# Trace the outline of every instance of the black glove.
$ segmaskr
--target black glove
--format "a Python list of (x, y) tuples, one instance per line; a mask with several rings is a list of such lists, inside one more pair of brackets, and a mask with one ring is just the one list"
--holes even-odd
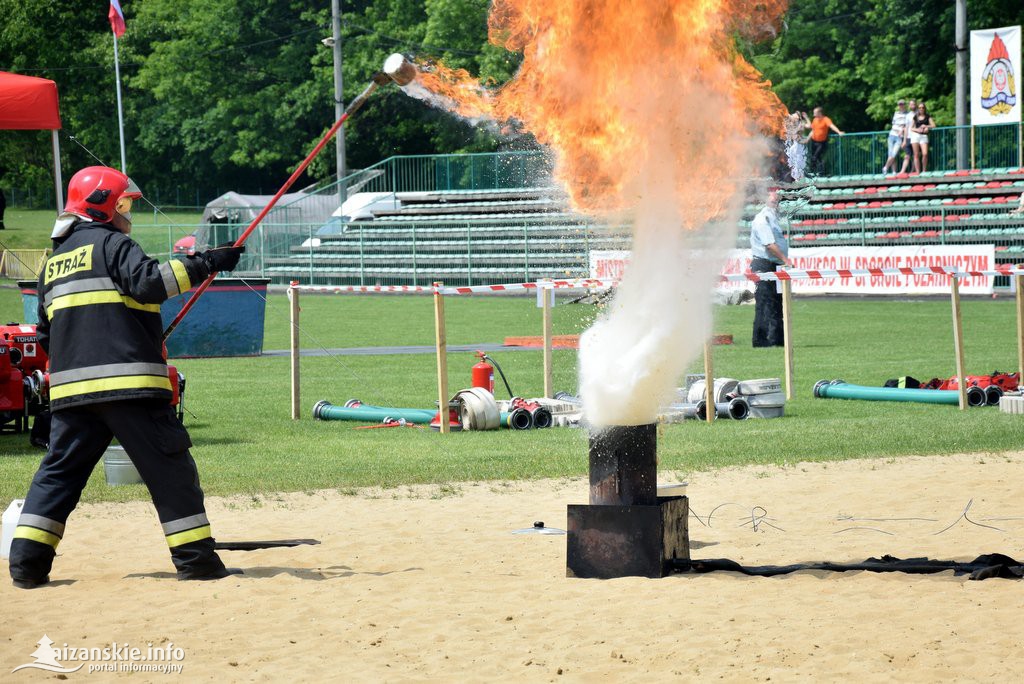
[(237, 267), (241, 255), (245, 250), (245, 246), (235, 247), (233, 242), (227, 242), (212, 249), (196, 254), (207, 266), (211, 273), (216, 272), (229, 272), (233, 270)]

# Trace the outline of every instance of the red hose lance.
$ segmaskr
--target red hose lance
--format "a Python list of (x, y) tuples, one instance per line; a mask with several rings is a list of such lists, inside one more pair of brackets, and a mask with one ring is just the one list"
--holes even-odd
[[(352, 101), (340, 117), (301, 163), (277, 192), (234, 243), (234, 247), (242, 246), (251, 234), (280, 199), (284, 195), (351, 115), (361, 107), (377, 87), (390, 82), (391, 78), (382, 71), (374, 75), (373, 80), (356, 99)], [(214, 272), (198, 287), (163, 333), (163, 339), (165, 342), (195, 303), (211, 284), (218, 273)]]

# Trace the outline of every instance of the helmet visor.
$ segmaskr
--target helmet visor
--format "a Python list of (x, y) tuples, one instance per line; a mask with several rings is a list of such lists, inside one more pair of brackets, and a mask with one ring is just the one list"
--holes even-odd
[(122, 215), (129, 215), (131, 211), (133, 203), (133, 199), (129, 195), (124, 195), (118, 199), (115, 206), (115, 210)]

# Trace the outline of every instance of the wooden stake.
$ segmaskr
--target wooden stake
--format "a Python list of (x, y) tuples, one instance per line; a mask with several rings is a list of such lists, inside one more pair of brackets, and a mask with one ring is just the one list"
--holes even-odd
[(443, 295), (440, 290), (442, 283), (434, 281), (435, 340), (437, 359), (439, 429), (441, 433), (446, 434), (450, 432), (448, 402), (447, 349)]
[(704, 345), (705, 388), (706, 415), (705, 419), (707, 423), (712, 423), (716, 417), (713, 368), (712, 353), (712, 340), (707, 340)]
[(299, 292), (294, 288), (298, 283), (293, 281), (287, 291), (290, 307), (290, 359), (291, 381), (291, 420), (298, 420), (300, 416), (300, 371), (299, 318), (300, 314), (299, 299)]
[(553, 293), (552, 288), (542, 285), (540, 292), (542, 297), (543, 356), (543, 387), (544, 397), (549, 398), (553, 397), (552, 341), (552, 309), (550, 300)]
[(1014, 276), (1016, 289), (1017, 334), (1018, 357), (1019, 365), (1018, 371), (1020, 380), (1024, 382), (1024, 276), (1020, 275)]
[(958, 382), (959, 404), (961, 410), (966, 410), (968, 406), (967, 401), (967, 393), (965, 383), (962, 321), (958, 278), (951, 275), (951, 295), (953, 318), (954, 344), (956, 359), (956, 370)]
[(786, 399), (791, 401), (794, 397), (794, 380), (792, 330), (792, 303), (791, 280), (782, 280), (783, 325), (784, 335), (784, 369), (786, 388)]

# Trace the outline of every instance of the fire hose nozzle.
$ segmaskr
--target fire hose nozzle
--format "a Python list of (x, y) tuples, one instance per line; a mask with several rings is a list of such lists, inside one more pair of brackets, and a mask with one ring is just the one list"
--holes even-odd
[(534, 428), (533, 417), (529, 411), (521, 408), (513, 408), (511, 411), (501, 414), (502, 422), (508, 427), (514, 430), (525, 430)]
[(319, 400), (313, 407), (312, 412), (314, 419), (321, 419), (321, 415), (323, 410), (332, 406), (332, 404), (326, 400)]
[[(388, 78), (400, 86), (406, 86), (417, 78), (417, 68), (405, 56), (399, 53), (394, 53), (385, 60), (383, 67), (383, 74)], [(375, 75), (374, 79), (376, 82), (377, 78)]]
[(987, 399), (985, 390), (976, 386), (967, 387), (966, 395), (968, 406), (973, 407), (985, 406), (987, 403)]

